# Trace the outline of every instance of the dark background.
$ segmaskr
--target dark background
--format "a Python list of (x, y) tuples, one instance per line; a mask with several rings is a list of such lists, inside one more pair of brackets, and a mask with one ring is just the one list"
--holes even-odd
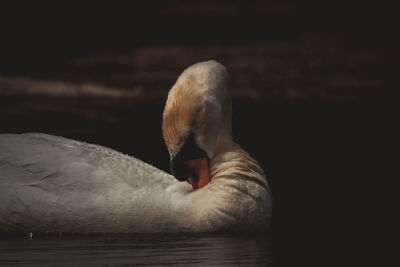
[(47, 5), (30, 4), (0, 5), (0, 133), (43, 132), (104, 145), (137, 157), (168, 172), (169, 158), (162, 140), (161, 125), (162, 112), (168, 91), (184, 68), (199, 61), (214, 59), (225, 65), (232, 77), (234, 139), (256, 159), (267, 173), (274, 196), (274, 211), (272, 231), (274, 256), (277, 262), (293, 261), (320, 262), (321, 266), (346, 262), (343, 256), (352, 256), (356, 263), (364, 252), (357, 244), (369, 241), (380, 209), (375, 200), (382, 171), (379, 162), (384, 158), (385, 130), (385, 91), (398, 88), (394, 70), (399, 59), (396, 22), (399, 5), (396, 1), (337, 1), (330, 3), (323, 1), (231, 1), (227, 2), (195, 1), (145, 1), (124, 5), (115, 3), (86, 5), (53, 4)]

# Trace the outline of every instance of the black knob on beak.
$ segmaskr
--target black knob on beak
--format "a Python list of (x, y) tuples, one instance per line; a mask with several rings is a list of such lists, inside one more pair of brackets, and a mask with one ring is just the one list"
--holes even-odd
[(183, 144), (178, 152), (175, 156), (171, 158), (170, 165), (171, 173), (176, 179), (180, 181), (184, 181), (188, 179), (189, 175), (196, 177), (196, 174), (193, 173), (193, 169), (190, 167), (185, 165), (184, 163), (189, 160), (206, 157), (209, 162), (207, 155), (204, 150), (200, 149), (195, 140), (193, 133), (190, 133), (185, 140)]

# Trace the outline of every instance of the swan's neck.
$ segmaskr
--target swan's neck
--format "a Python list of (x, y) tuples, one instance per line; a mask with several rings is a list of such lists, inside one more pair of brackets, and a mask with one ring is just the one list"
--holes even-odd
[(255, 229), (261, 229), (269, 226), (271, 207), (271, 196), (268, 184), (263, 171), (253, 158), (238, 145), (229, 139), (218, 140), (216, 149), (210, 163), (210, 172), (211, 180), (208, 186), (187, 195), (185, 202), (190, 208), (187, 217), (193, 226), (200, 230), (210, 229), (219, 230), (248, 229), (250, 226)]
[(253, 158), (252, 158), (238, 145), (228, 138), (225, 138), (217, 141), (217, 145), (210, 163), (210, 172), (211, 180), (208, 185), (198, 190), (192, 191), (189, 185), (185, 183), (179, 183), (175, 186), (171, 186), (168, 190), (176, 213), (180, 216), (175, 216), (180, 229), (188, 228), (192, 231), (215, 231), (248, 230), (250, 226), (253, 230), (258, 229), (263, 229), (269, 226), (271, 211), (271, 197), (268, 184), (263, 171)]
[(230, 184), (234, 181), (243, 183), (245, 181), (256, 183), (267, 190), (269, 192), (269, 187), (266, 180), (264, 172), (262, 169), (252, 157), (236, 143), (229, 139), (219, 139), (214, 154), (214, 155), (210, 163), (210, 174), (212, 182), (226, 182)]

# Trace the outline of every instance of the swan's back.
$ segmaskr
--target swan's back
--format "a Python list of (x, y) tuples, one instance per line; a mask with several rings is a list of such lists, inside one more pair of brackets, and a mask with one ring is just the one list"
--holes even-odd
[(5, 134), (0, 134), (0, 229), (32, 231), (36, 230), (57, 229), (72, 232), (86, 231), (93, 232), (123, 232), (136, 231), (132, 228), (132, 220), (139, 223), (134, 226), (140, 228), (147, 205), (151, 204), (151, 195), (157, 196), (158, 191), (163, 192), (166, 187), (174, 182), (173, 177), (137, 159), (104, 147), (44, 134), (30, 133), (21, 135)]

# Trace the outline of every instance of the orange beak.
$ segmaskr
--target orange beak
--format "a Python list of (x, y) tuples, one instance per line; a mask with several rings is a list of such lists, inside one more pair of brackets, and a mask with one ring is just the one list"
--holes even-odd
[(209, 183), (209, 170), (207, 158), (203, 157), (201, 158), (185, 161), (184, 164), (194, 170), (194, 173), (189, 174), (189, 178), (188, 179), (193, 188), (193, 190), (199, 189), (205, 186)]

